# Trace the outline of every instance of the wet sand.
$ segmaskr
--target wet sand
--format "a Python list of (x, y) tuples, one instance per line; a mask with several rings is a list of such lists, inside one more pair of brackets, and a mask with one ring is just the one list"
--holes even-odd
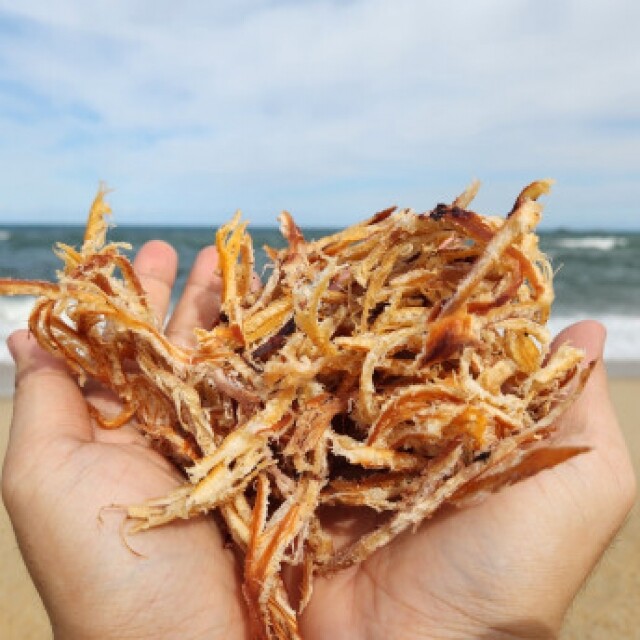
[[(640, 627), (640, 509), (637, 503), (625, 526), (598, 566), (572, 606), (561, 635), (561, 640), (590, 640), (635, 638)], [(1, 635), (4, 640), (43, 640), (52, 637), (49, 623), (38, 595), (23, 564), (4, 505), (0, 505), (0, 623)], [(619, 378), (611, 380), (611, 392), (633, 459), (637, 475), (640, 475), (640, 378)], [(11, 415), (11, 399), (0, 399), (0, 456), (4, 457)]]

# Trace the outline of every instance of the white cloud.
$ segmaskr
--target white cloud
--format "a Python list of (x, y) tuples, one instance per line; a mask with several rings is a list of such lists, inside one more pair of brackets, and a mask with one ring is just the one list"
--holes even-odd
[(136, 2), (43, 2), (0, 3), (0, 28), (7, 17), (0, 44), (0, 218), (49, 210), (58, 217), (83, 211), (99, 177), (118, 187), (113, 197), (118, 220), (176, 216), (206, 222), (223, 218), (239, 206), (254, 220), (270, 223), (281, 206), (291, 208), (305, 222), (345, 223), (392, 202), (425, 208), (456, 193), (473, 175), (483, 179), (488, 188), (479, 205), (501, 210), (525, 181), (552, 173), (559, 179), (557, 221), (592, 223), (613, 200), (620, 203), (609, 222), (629, 227), (640, 192), (640, 50), (634, 30), (640, 19), (640, 5), (627, 1), (576, 2), (488, 0), (461, 4), (414, 0), (335, 2), (162, 2), (145, 0)]

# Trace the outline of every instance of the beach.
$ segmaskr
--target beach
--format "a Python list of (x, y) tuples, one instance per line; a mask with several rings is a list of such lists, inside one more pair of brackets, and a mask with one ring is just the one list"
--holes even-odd
[[(640, 510), (636, 504), (626, 524), (576, 599), (570, 611), (561, 635), (561, 640), (594, 640), (606, 638), (618, 639), (633, 638), (640, 627), (640, 608), (636, 605), (640, 600)], [(3, 505), (0, 509), (0, 561), (3, 570), (0, 575), (0, 629), (5, 640), (43, 640), (52, 637), (49, 623), (37, 593), (30, 580), (21, 558), (6, 511)], [(613, 401), (633, 458), (636, 474), (640, 474), (640, 379), (637, 366), (617, 368), (613, 366), (610, 386)], [(4, 457), (10, 424), (12, 404), (10, 397), (0, 398), (0, 454)], [(11, 370), (0, 366), (0, 384), (5, 392), (12, 378)]]
[[(2, 502), (0, 509), (0, 565), (3, 569), (0, 573), (0, 629), (2, 629), (2, 637), (7, 640), (44, 640), (52, 637), (48, 619), (36, 590), (31, 581), (20, 555), (8, 515)], [(0, 447), (3, 460), (8, 439), (12, 408), (11, 397), (0, 398)], [(0, 377), (4, 382), (10, 374), (4, 366), (0, 370)]]

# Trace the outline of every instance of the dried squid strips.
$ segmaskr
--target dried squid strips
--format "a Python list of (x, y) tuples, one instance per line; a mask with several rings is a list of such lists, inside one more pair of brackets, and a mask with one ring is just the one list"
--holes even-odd
[[(114, 391), (123, 403), (119, 416), (104, 416), (93, 406), (90, 412), (103, 428), (117, 428), (133, 418), (141, 431), (185, 472), (185, 484), (171, 494), (127, 508), (134, 532), (201, 514), (217, 512), (242, 557), (245, 593), (258, 638), (301, 638), (296, 619), (312, 597), (313, 575), (327, 574), (362, 561), (407, 528), (416, 526), (447, 504), (461, 504), (576, 455), (584, 449), (550, 447), (555, 422), (581, 389), (589, 374), (582, 352), (566, 344), (552, 352), (547, 324), (553, 299), (552, 270), (534, 232), (543, 210), (537, 199), (549, 190), (550, 180), (541, 180), (524, 188), (507, 217), (484, 217), (468, 209), (479, 186), (475, 182), (450, 205), (441, 204), (426, 214), (393, 207), (333, 235), (308, 241), (287, 211), (279, 219), (287, 247), (267, 250), (271, 275), (258, 287), (253, 285), (254, 254), (251, 238), (239, 214), (217, 231), (216, 239), (222, 283), (221, 320), (211, 331), (195, 330), (196, 347), (181, 348), (166, 340), (121, 244), (107, 243), (107, 205), (101, 190), (93, 203), (81, 249), (60, 244), (56, 250), (63, 263), (56, 282), (0, 280), (1, 295), (38, 295), (28, 326), (43, 348), (65, 359), (82, 384), (89, 378)], [(325, 520), (335, 506), (380, 514), (373, 529), (351, 544), (336, 549)], [(285, 566), (301, 567), (301, 594), (289, 594), (282, 574)]]

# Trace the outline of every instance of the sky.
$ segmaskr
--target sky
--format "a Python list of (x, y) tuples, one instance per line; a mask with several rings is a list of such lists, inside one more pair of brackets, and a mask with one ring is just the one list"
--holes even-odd
[(393, 204), (423, 210), (453, 199), (475, 177), (484, 183), (474, 209), (494, 216), (508, 211), (520, 189), (535, 178), (552, 177), (558, 181), (546, 202), (545, 227), (640, 229), (640, 4), (631, 0), (550, 1), (488, 0), (449, 3), (427, 0), (236, 0), (205, 2), (191, 0), (75, 1), (0, 0), (0, 223), (82, 223), (100, 180), (114, 189), (110, 196), (116, 224), (179, 224), (218, 225), (239, 208), (254, 225), (271, 225), (281, 210), (288, 209), (302, 226), (344, 226)]

